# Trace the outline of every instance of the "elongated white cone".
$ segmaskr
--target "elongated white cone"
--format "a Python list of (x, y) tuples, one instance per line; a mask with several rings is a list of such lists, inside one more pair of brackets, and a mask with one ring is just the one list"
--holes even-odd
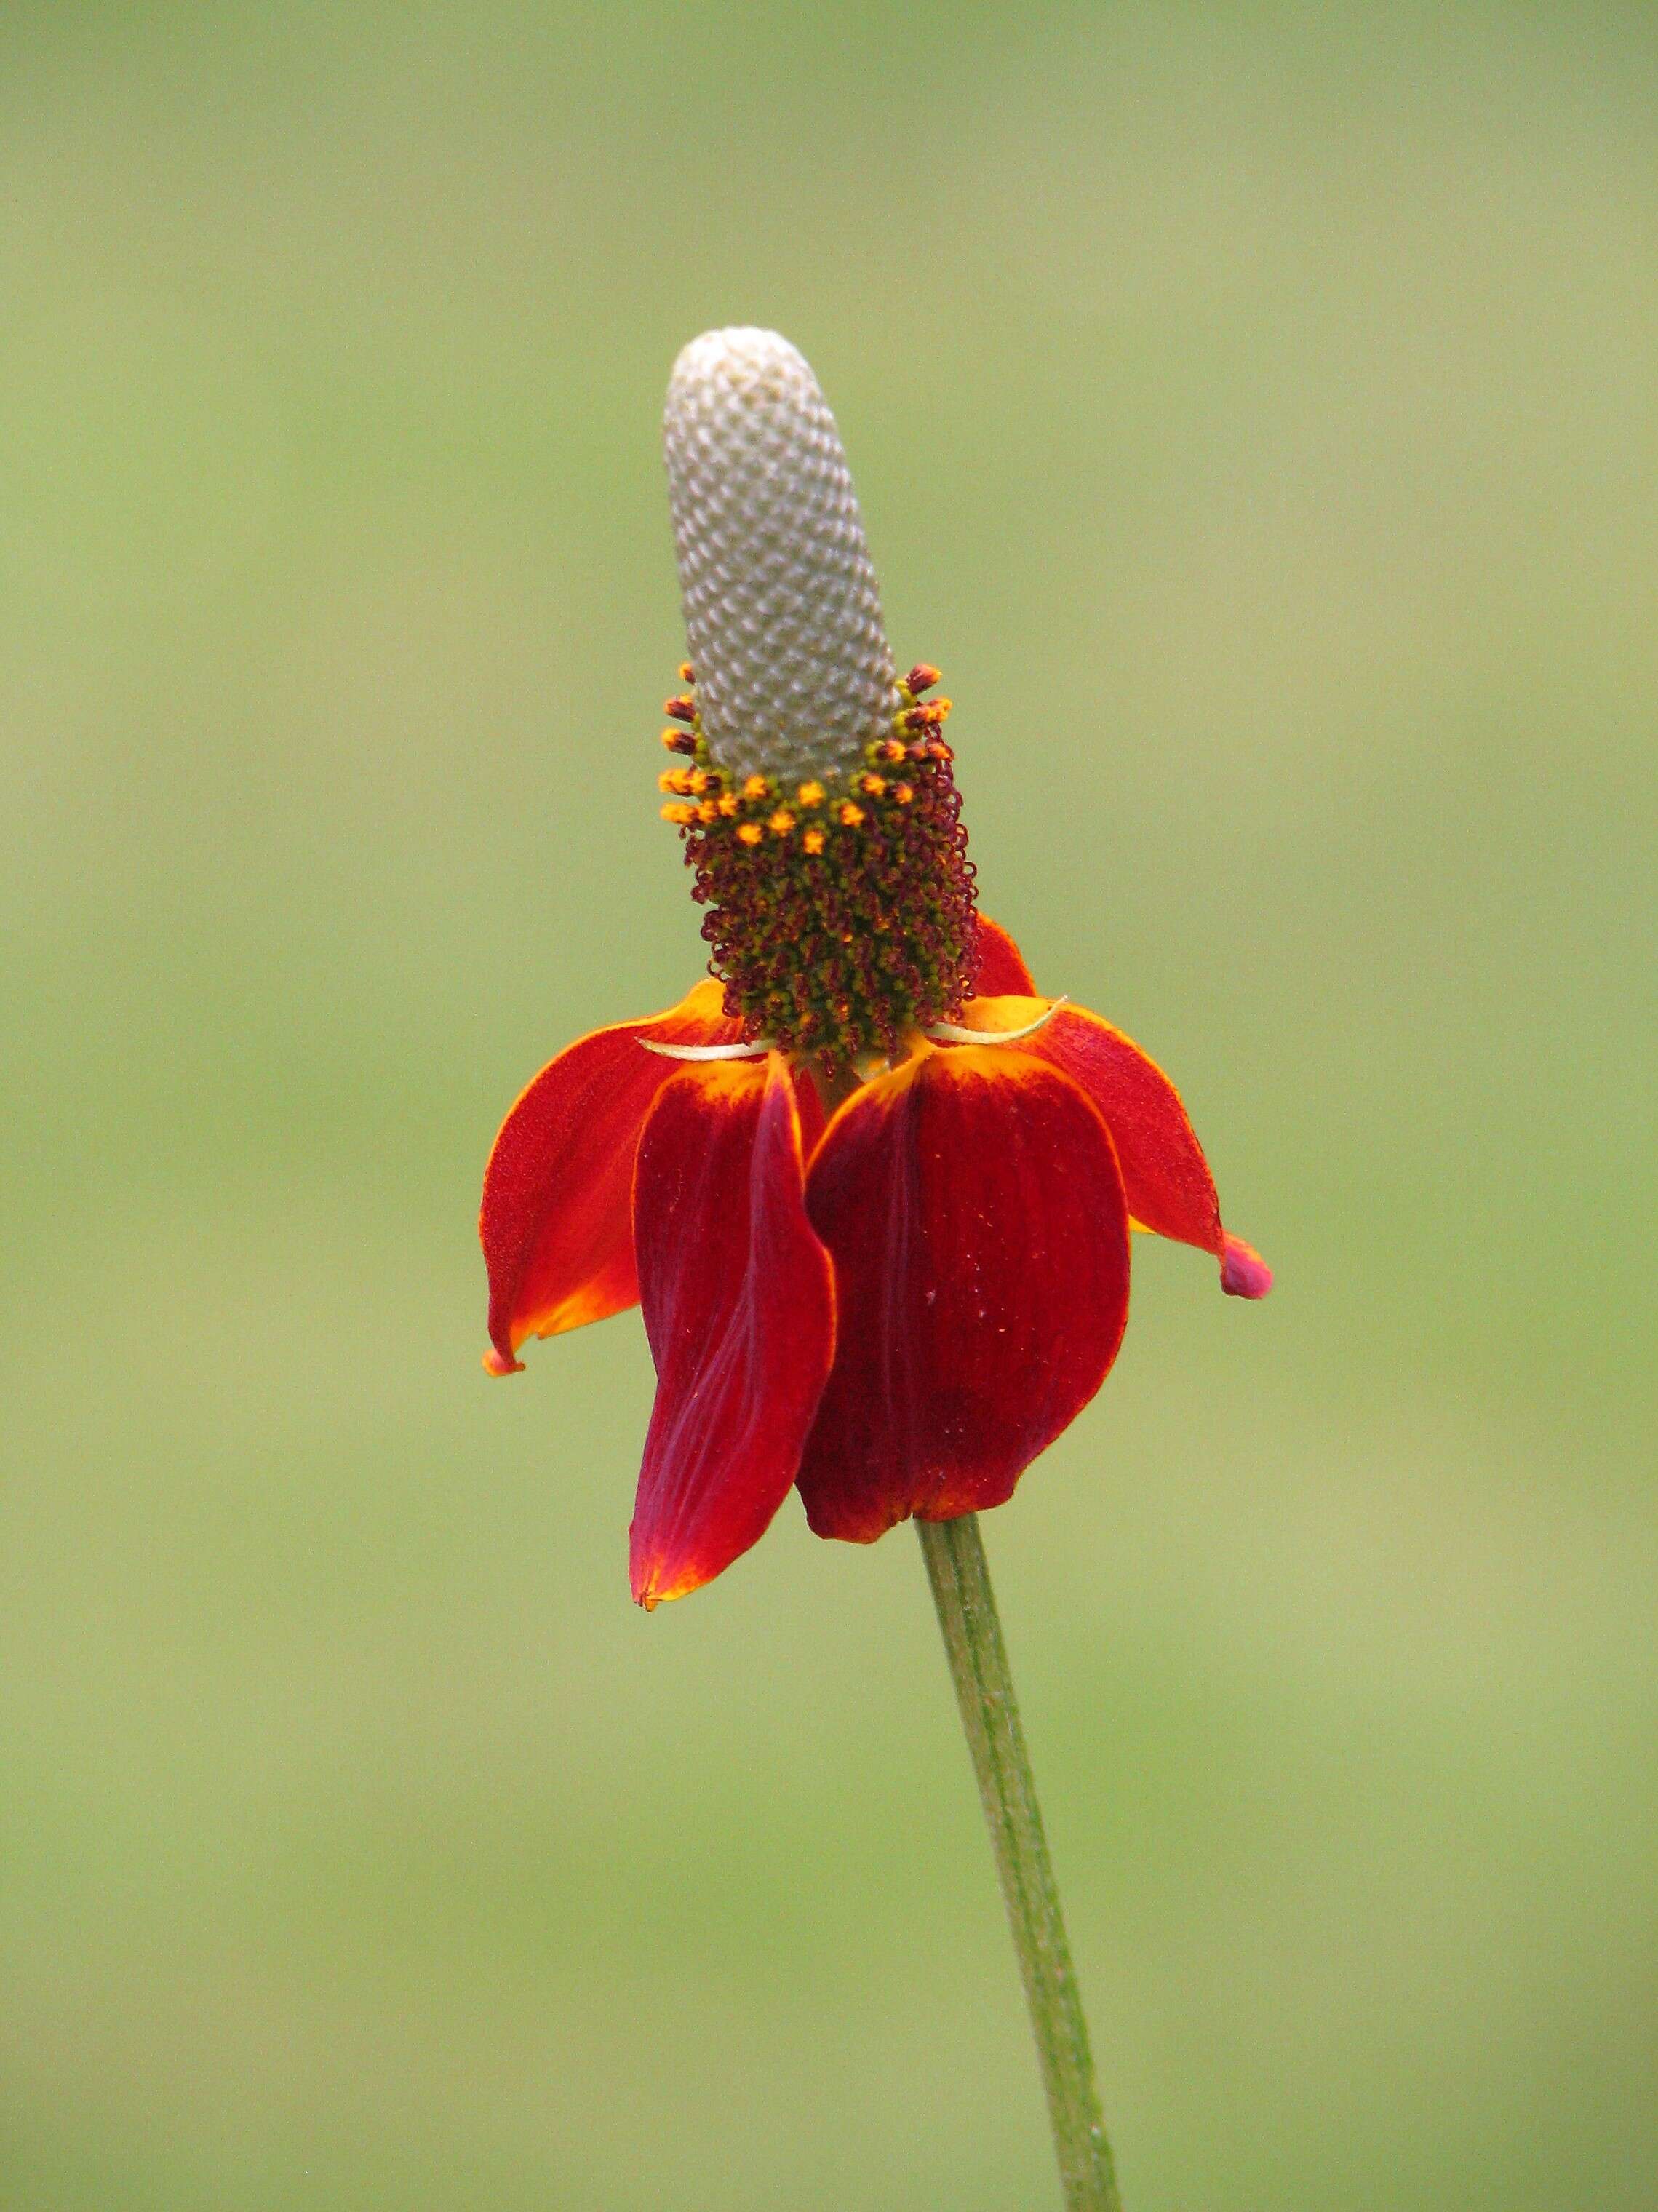
[(872, 568), (838, 428), (807, 362), (776, 332), (738, 326), (705, 333), (683, 348), (672, 370), (665, 412), (665, 453), (687, 635), (702, 726), (714, 763), (733, 777), (759, 773), (784, 783), (840, 775), (862, 767), (865, 744), (887, 734), (900, 702)]

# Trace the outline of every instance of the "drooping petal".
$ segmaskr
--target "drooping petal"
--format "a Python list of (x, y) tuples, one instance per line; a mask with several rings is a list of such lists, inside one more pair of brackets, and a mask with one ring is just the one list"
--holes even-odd
[(631, 1191), (637, 1139), (650, 1104), (678, 1064), (641, 1048), (641, 1036), (671, 1042), (718, 1045), (740, 1037), (740, 1024), (724, 1017), (722, 986), (706, 980), (666, 1013), (592, 1032), (568, 1048), (537, 1075), (518, 1098), (501, 1127), (486, 1170), (479, 1227), (489, 1281), (489, 1330), (492, 1348), (484, 1363), (496, 1375), (519, 1370), (518, 1349), (530, 1336), (557, 1334), (624, 1309), (638, 1301), (631, 1227)]
[(1128, 1217), (1113, 1145), (1101, 1116), (1070, 1079), (1017, 1050), (968, 1047), (923, 1053), (856, 1092), (831, 1121), (811, 1166), (806, 1209), (835, 1263), (838, 1353), (798, 1476), (811, 1525), (819, 1534), (867, 1542), (907, 1516), (944, 1519), (1005, 1501), (1024, 1467), (1068, 1425), (1101, 1385), (1121, 1343), (1128, 1303)]
[(1035, 985), (1020, 950), (1010, 933), (981, 912), (977, 918), (978, 965), (974, 988), (979, 997), (1034, 994)]
[(659, 1378), (629, 1539), (634, 1596), (648, 1608), (694, 1589), (720, 1572), (762, 1534), (789, 1489), (834, 1356), (835, 1296), (830, 1259), (806, 1220), (800, 1124), (794, 1084), (780, 1054), (765, 1060), (685, 1069), (661, 1088), (640, 1139), (635, 1189), (635, 1226), (644, 1318)]
[[(1013, 1048), (1059, 1067), (1082, 1088), (1106, 1121), (1116, 1146), (1132, 1217), (1150, 1230), (1223, 1256), (1226, 1244), (1212, 1176), (1177, 1092), (1163, 1072), (1127, 1036), (1087, 1010), (1067, 1004), (1059, 1006), (1042, 1028)], [(988, 1031), (1013, 1029), (1041, 1010), (1043, 1000), (1005, 998), (992, 1002), (982, 997), (969, 1001), (958, 1018), (963, 1026)]]

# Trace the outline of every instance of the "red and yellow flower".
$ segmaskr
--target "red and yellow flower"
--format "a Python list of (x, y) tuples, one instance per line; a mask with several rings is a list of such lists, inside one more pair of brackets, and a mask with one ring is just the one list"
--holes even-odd
[[(793, 1486), (818, 1534), (868, 1542), (905, 1517), (943, 1519), (1004, 1503), (1023, 1470), (1094, 1396), (1115, 1358), (1127, 1316), (1131, 1226), (1209, 1251), (1230, 1293), (1258, 1298), (1272, 1279), (1254, 1249), (1224, 1231), (1210, 1170), (1173, 1084), (1137, 1044), (1092, 1012), (1038, 994), (1013, 939), (974, 910), (946, 746), (935, 738), (906, 771), (926, 796), (867, 793), (856, 821), (833, 823), (812, 849), (797, 823), (747, 841), (743, 829), (778, 815), (772, 788), (749, 792), (736, 814), (680, 821), (701, 890), (723, 890), (714, 938), (723, 980), (704, 980), (669, 1012), (584, 1036), (541, 1070), (509, 1112), (489, 1161), (480, 1227), (489, 1279), (490, 1371), (515, 1372), (523, 1345), (641, 1304), (659, 1377), (631, 1534), (633, 1591), (647, 1607), (704, 1583), (757, 1540)], [(921, 902), (935, 935), (902, 935), (881, 902), (883, 884)]]
[[(647, 1608), (704, 1584), (757, 1541), (793, 1486), (817, 1534), (868, 1543), (902, 1519), (944, 1520), (1005, 1502), (1024, 1469), (1095, 1395), (1115, 1358), (1127, 1317), (1133, 1227), (1211, 1253), (1226, 1291), (1259, 1298), (1272, 1281), (1257, 1253), (1224, 1231), (1209, 1168), (1173, 1084), (1128, 1037), (1086, 1010), (1038, 994), (1013, 939), (978, 913), (935, 668), (878, 678), (878, 720), (854, 700), (853, 744), (834, 731), (837, 699), (812, 709), (833, 740), (801, 753), (779, 712), (757, 710), (792, 639), (786, 623), (732, 676), (715, 634), (738, 585), (767, 603), (753, 569), (770, 514), (740, 507), (714, 562), (688, 555), (682, 505), (709, 502), (689, 464), (676, 474), (671, 393), (668, 458), (697, 674), (710, 645), (723, 685), (692, 684), (670, 702), (665, 814), (682, 833), (713, 971), (670, 1011), (586, 1036), (537, 1074), (507, 1115), (487, 1166), (480, 1228), (489, 1282), (489, 1370), (518, 1371), (522, 1346), (640, 1304), (658, 1377), (630, 1534), (633, 1595)], [(800, 358), (766, 333), (714, 333), (745, 381), (685, 402), (704, 457), (712, 404), (717, 461), (736, 475), (754, 449), (760, 498), (775, 498), (775, 441), (834, 440), (833, 424)], [(761, 726), (770, 747), (746, 750), (735, 732)], [(828, 534), (844, 568), (845, 522)]]

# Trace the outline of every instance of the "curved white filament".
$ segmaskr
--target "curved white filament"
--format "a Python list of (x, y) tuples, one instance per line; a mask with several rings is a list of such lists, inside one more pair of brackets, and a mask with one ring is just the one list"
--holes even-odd
[(772, 1041), (762, 1039), (725, 1044), (700, 1046), (676, 1045), (641, 1037), (636, 1041), (647, 1050), (670, 1059), (695, 1062), (726, 1061), (761, 1058), (777, 1048)]
[(942, 1022), (929, 1026), (923, 1033), (931, 1040), (965, 1044), (1004, 1045), (1027, 1037), (1041, 1029), (1067, 1000), (1066, 994), (1054, 1000), (1042, 1013), (1031, 1022), (1010, 1030), (986, 1030)]

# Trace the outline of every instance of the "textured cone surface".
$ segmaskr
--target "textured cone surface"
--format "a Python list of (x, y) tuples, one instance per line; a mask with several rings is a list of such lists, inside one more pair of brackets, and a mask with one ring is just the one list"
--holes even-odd
[(709, 756), (727, 774), (790, 779), (847, 775), (861, 766), (865, 745), (886, 734), (899, 699), (865, 538), (837, 427), (809, 366), (795, 348), (773, 331), (738, 328), (705, 333), (683, 349), (671, 374), (665, 415), (665, 453), (689, 653)]

